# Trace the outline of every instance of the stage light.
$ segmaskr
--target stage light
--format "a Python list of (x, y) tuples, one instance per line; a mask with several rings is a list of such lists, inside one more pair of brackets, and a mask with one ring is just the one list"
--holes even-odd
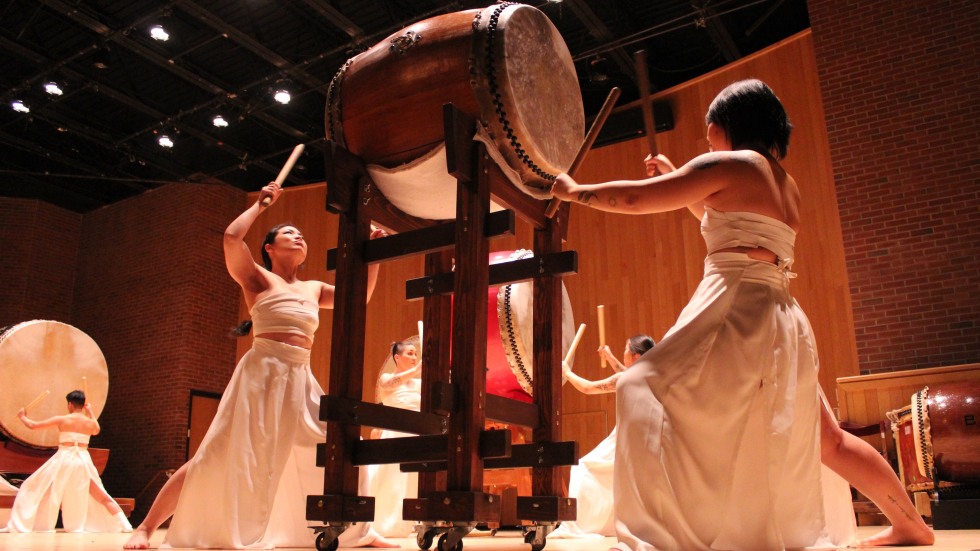
[(229, 126), (229, 124), (227, 120), (223, 118), (222, 114), (217, 114), (213, 119), (213, 125), (216, 127), (223, 128)]
[(274, 99), (280, 103), (284, 105), (290, 103), (291, 97), (289, 91), (283, 88), (277, 89), (274, 94)]
[(11, 104), (12, 109), (17, 112), (22, 113), (29, 113), (30, 111), (29, 107), (20, 100), (14, 100)]
[(104, 70), (108, 68), (110, 64), (109, 55), (109, 51), (107, 47), (103, 47), (98, 50), (93, 54), (92, 61), (92, 65), (96, 68), (100, 70)]
[(63, 90), (59, 87), (57, 83), (52, 81), (45, 84), (44, 88), (47, 93), (51, 95), (55, 95), (59, 96), (63, 95)]
[(167, 41), (169, 38), (169, 34), (165, 30), (162, 25), (158, 25), (152, 26), (149, 32), (150, 36), (154, 39), (160, 41)]
[(174, 143), (165, 133), (158, 138), (158, 142), (161, 147), (168, 148), (172, 148), (174, 145)]

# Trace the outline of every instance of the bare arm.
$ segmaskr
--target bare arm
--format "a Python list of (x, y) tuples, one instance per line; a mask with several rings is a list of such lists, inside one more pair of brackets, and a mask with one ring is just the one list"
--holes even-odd
[(606, 361), (610, 362), (612, 369), (617, 373), (621, 372), (626, 370), (626, 366), (621, 363), (612, 353), (608, 346), (602, 346), (598, 351), (600, 355), (605, 357)]
[(588, 185), (579, 184), (565, 174), (559, 175), (552, 191), (554, 195), (564, 200), (575, 201), (602, 211), (631, 214), (641, 214), (671, 211), (691, 206), (694, 213), (699, 208), (703, 211), (704, 200), (726, 189), (732, 181), (757, 175), (759, 171), (758, 155), (750, 152), (737, 151), (733, 152), (714, 152), (701, 155), (678, 169), (663, 175), (642, 180), (628, 181), (624, 180)]
[(384, 374), (380, 376), (378, 384), (379, 388), (385, 390), (392, 390), (400, 386), (408, 379), (414, 376), (421, 366), (417, 365), (414, 367), (399, 373)]
[[(317, 282), (320, 284), (319, 303), (320, 308), (332, 309), (334, 307), (335, 291), (335, 286), (322, 282)], [(377, 282), (379, 270), (379, 264), (375, 263), (368, 266), (367, 275), (368, 279), (367, 284), (367, 302), (369, 302), (373, 294)], [(383, 229), (373, 227), (370, 236), (371, 239), (387, 236), (387, 234)]]
[(563, 374), (571, 385), (582, 393), (591, 395), (615, 392), (616, 382), (622, 373), (616, 373), (607, 378), (596, 381), (590, 381), (579, 376), (573, 372), (568, 364), (564, 362), (562, 364)]
[(18, 412), (17, 416), (26, 427), (32, 430), (40, 429), (59, 425), (63, 421), (66, 416), (54, 416), (41, 421), (36, 421), (28, 418), (25, 409), (21, 408)]
[(96, 418), (92, 409), (91, 404), (86, 403), (83, 409), (85, 415), (91, 423), (92, 429), (91, 435), (97, 435), (101, 432), (101, 428)]
[(233, 279), (241, 285), (243, 289), (252, 293), (260, 293), (266, 289), (267, 283), (247, 246), (244, 241), (244, 237), (262, 210), (261, 200), (269, 196), (274, 203), (283, 190), (273, 182), (263, 188), (255, 203), (238, 216), (225, 230), (223, 242), (226, 267)]

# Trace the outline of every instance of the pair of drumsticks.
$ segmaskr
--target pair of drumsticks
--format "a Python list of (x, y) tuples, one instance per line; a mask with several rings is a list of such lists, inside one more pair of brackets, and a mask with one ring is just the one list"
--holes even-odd
[[(584, 333), (587, 324), (582, 323), (579, 327), (573, 340), (564, 358), (563, 363), (569, 362), (573, 356), (580, 340)], [(605, 347), (605, 334), (604, 311), (604, 305), (597, 305), (597, 312), (600, 343), (600, 348)], [(601, 356), (601, 365), (603, 368), (607, 367), (605, 356)]]
[[(38, 404), (42, 401), (50, 394), (50, 390), (46, 390), (41, 393), (33, 400), (29, 404), (24, 407), (25, 413), (30, 409)], [(86, 396), (86, 400), (88, 399), (87, 384), (87, 377), (82, 377), (83, 392)]]

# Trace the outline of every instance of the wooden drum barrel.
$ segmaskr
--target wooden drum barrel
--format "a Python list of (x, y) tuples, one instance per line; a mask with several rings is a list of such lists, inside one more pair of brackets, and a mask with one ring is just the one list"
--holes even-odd
[(25, 446), (40, 449), (55, 448), (58, 444), (57, 430), (29, 430), (17, 416), (17, 412), (49, 391), (48, 395), (30, 408), (27, 413), (30, 418), (40, 420), (67, 413), (65, 395), (74, 390), (87, 390), (87, 398), (97, 418), (103, 409), (108, 393), (108, 372), (105, 358), (93, 339), (76, 327), (56, 321), (32, 320), (5, 328), (0, 333), (0, 419), (0, 433)]
[(931, 474), (934, 466), (939, 480), (958, 482), (980, 482), (980, 427), (977, 423), (980, 419), (980, 381), (947, 383), (924, 388), (912, 397), (912, 412), (916, 447), (922, 458), (922, 470), (926, 474)]
[[(326, 135), (369, 163), (392, 169), (419, 160), (440, 147), (444, 138), (442, 108), (447, 102), (475, 118), (507, 167), (517, 174), (523, 192), (544, 199), (555, 176), (570, 166), (582, 142), (585, 128), (581, 95), (573, 61), (560, 34), (545, 14), (533, 7), (520, 4), (498, 4), (484, 9), (450, 13), (421, 21), (398, 32), (346, 62), (330, 83), (325, 117)], [(412, 212), (391, 201), (412, 216), (431, 218), (426, 212)]]

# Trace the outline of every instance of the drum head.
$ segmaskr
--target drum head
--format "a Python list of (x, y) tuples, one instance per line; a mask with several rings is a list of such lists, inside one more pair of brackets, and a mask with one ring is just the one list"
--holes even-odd
[(58, 445), (57, 430), (30, 430), (17, 417), (18, 410), (28, 405), (47, 390), (51, 393), (27, 411), (30, 419), (39, 420), (68, 413), (65, 398), (69, 392), (87, 387), (87, 398), (97, 418), (102, 412), (108, 392), (108, 372), (105, 358), (93, 339), (75, 327), (57, 321), (33, 320), (9, 327), (0, 336), (0, 396), (0, 432), (25, 445), (36, 448), (50, 448)]
[(534, 190), (547, 190), (558, 173), (567, 171), (583, 141), (585, 126), (581, 92), (573, 60), (561, 35), (544, 13), (530, 6), (502, 4), (483, 9), (474, 25), (476, 34), (471, 57), (475, 67), (473, 89), (481, 108), (482, 120), (510, 166), (520, 171), (524, 184)]
[[(497, 299), (497, 317), (501, 339), (508, 362), (522, 389), (533, 396), (533, 281), (524, 281), (499, 287)], [(570, 348), (576, 331), (569, 297), (562, 283), (562, 358)], [(526, 250), (518, 250), (511, 255), (510, 261), (533, 256), (533, 252)], [(569, 362), (574, 363), (574, 356)]]

